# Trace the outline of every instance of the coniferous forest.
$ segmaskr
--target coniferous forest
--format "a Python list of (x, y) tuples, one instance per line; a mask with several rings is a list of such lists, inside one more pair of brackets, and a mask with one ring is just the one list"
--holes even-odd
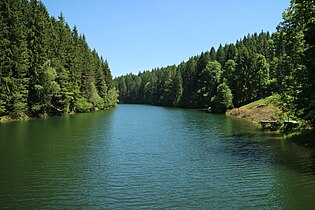
[(213, 47), (208, 51), (192, 57), (188, 61), (175, 65), (141, 72), (137, 74), (128, 74), (115, 79), (119, 94), (120, 103), (139, 103), (178, 107), (195, 108), (210, 108), (214, 112), (224, 112), (231, 107), (237, 107), (274, 94), (279, 95), (283, 109), (300, 119), (304, 119), (314, 125), (315, 121), (315, 11), (315, 0), (292, 0), (290, 6), (283, 14), (283, 21), (279, 24), (275, 33), (262, 32), (248, 35), (232, 44), (220, 45), (217, 49)]
[(50, 17), (47, 10), (41, 1), (35, 0), (0, 0), (0, 49), (0, 116), (9, 116), (12, 118), (22, 118), (27, 116), (38, 117), (67, 114), (73, 112), (87, 112), (93, 110), (108, 108), (115, 105), (118, 96), (107, 61), (100, 57), (96, 51), (89, 48), (85, 36), (78, 33), (78, 29), (75, 26), (72, 30), (67, 23), (61, 12), (59, 18)]
[[(227, 18), (232, 18), (249, 29), (261, 15), (271, 16), (288, 1), (231, 1), (133, 0), (117, 1), (113, 0), (91, 1), (44, 0), (52, 12), (62, 7), (64, 11), (70, 11), (78, 25), (93, 24), (98, 33), (94, 41), (101, 45), (103, 41), (113, 55), (108, 61), (88, 45), (88, 40), (75, 25), (70, 27), (62, 13), (57, 17), (51, 17), (41, 0), (0, 0), (0, 209), (127, 209), (315, 209), (315, 62), (315, 0), (291, 0), (289, 8), (283, 13), (283, 19), (272, 32), (260, 31), (240, 37), (232, 43), (216, 43), (214, 47), (203, 41), (204, 35), (212, 32), (220, 34), (228, 27), (232, 36), (242, 30), (226, 23)], [(113, 78), (109, 66), (118, 61), (117, 71), (124, 66), (133, 67), (137, 58), (147, 65), (157, 60), (157, 56), (146, 57), (148, 47), (155, 56), (162, 51), (161, 59), (184, 48), (177, 43), (185, 40), (189, 49), (201, 43), (205, 50), (179, 63)], [(246, 23), (240, 21), (254, 13), (258, 16)], [(119, 105), (113, 109), (118, 102), (128, 104), (146, 104), (151, 105)], [(99, 110), (103, 111), (85, 114), (67, 115)], [(97, 33), (94, 29), (87, 27), (88, 33)], [(165, 108), (156, 106), (178, 107), (189, 109)], [(25, 122), (11, 122), (28, 119), (35, 119)], [(253, 9), (249, 14), (235, 16)], [(261, 23), (268, 24), (269, 17)]]
[(100, 57), (96, 51), (89, 48), (85, 36), (78, 33), (77, 27), (70, 28), (62, 14), (58, 18), (50, 17), (47, 10), (41, 1), (35, 0), (2, 0), (0, 4), (1, 9), (0, 18), (0, 116), (9, 116), (13, 118), (22, 118), (26, 116), (38, 117), (45, 116), (62, 115), (75, 112), (86, 112), (110, 107), (116, 105), (119, 90), (119, 99), (121, 103), (140, 103), (167, 106), (194, 108), (210, 108), (214, 112), (223, 112), (233, 107), (237, 107), (274, 94), (279, 94), (283, 109), (295, 116), (309, 121), (313, 126), (315, 122), (315, 13), (313, 0), (291, 0), (290, 6), (283, 14), (283, 21), (279, 24), (275, 33), (263, 32), (248, 35), (233, 43), (221, 45), (216, 49), (212, 48), (179, 64), (141, 72), (137, 74), (129, 74), (113, 79), (107, 61)]

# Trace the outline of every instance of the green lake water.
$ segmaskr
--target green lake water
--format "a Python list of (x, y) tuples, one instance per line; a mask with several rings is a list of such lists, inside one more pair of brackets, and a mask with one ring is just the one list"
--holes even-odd
[(218, 115), (189, 110), (139, 105), (119, 105), (114, 109), (92, 113), (23, 122), (0, 124), (0, 209), (173, 209), (315, 209), (315, 151), (284, 141), (279, 135), (262, 131), (247, 122)]

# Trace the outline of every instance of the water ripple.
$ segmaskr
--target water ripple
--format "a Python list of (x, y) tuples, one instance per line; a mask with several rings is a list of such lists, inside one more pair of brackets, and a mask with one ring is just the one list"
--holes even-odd
[(315, 192), (315, 156), (313, 151), (275, 138), (267, 137), (255, 128), (244, 122), (230, 119), (220, 115), (212, 115), (191, 110), (172, 109), (148, 106), (127, 105), (119, 106), (116, 110), (41, 121), (32, 121), (22, 124), (0, 127), (0, 132), (4, 129), (12, 129), (4, 133), (19, 132), (24, 139), (5, 137), (11, 141), (0, 140), (0, 208), (21, 209), (150, 209), (155, 208), (168, 209), (309, 209), (315, 206), (313, 196)]

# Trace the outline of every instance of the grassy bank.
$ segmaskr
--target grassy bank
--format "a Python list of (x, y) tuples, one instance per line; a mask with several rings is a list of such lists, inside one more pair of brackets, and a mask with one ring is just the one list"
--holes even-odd
[[(279, 123), (279, 127), (276, 128), (275, 131), (282, 133), (287, 140), (295, 142), (302, 145), (314, 147), (315, 149), (315, 134), (314, 129), (310, 128), (306, 121), (300, 119), (295, 116), (290, 112), (285, 112), (282, 105), (279, 95), (273, 95), (268, 97), (251, 103), (243, 106), (239, 108), (235, 108), (227, 111), (226, 115), (237, 118), (242, 118), (247, 120), (255, 124), (260, 125), (260, 121), (275, 121)], [(285, 127), (283, 122), (288, 119), (290, 120), (299, 121), (299, 126), (295, 128), (289, 128)]]
[(259, 124), (261, 120), (262, 121), (276, 121), (280, 122), (284, 119), (287, 114), (288, 113), (284, 113), (280, 107), (279, 101), (279, 97), (278, 95), (274, 95), (263, 99), (259, 100), (243, 106), (239, 108), (235, 108), (227, 111), (226, 114), (233, 117), (246, 119), (252, 122), (252, 123)]

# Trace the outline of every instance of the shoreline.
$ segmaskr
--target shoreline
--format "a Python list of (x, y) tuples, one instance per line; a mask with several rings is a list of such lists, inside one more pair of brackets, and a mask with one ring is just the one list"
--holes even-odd
[[(240, 107), (231, 109), (226, 111), (225, 114), (228, 117), (243, 119), (261, 128), (272, 132), (276, 132), (282, 134), (285, 139), (296, 143), (303, 146), (315, 148), (315, 133), (314, 129), (306, 128), (302, 126), (292, 129), (285, 129), (283, 122), (285, 114), (281, 110), (274, 102), (274, 96), (271, 96), (264, 99), (262, 99)], [(116, 106), (103, 109), (92, 110), (88, 112), (71, 112), (66, 114), (60, 115), (52, 115), (54, 116), (43, 115), (36, 117), (32, 117), (24, 113), (22, 113), (17, 116), (12, 117), (8, 115), (0, 117), (0, 125), (13, 122), (23, 121), (27, 121), (35, 119), (47, 119), (53, 117), (59, 117), (73, 115), (80, 113), (85, 113), (94, 112), (111, 109), (117, 107)], [(275, 121), (279, 122), (280, 126), (275, 129), (271, 129), (268, 127), (263, 128), (261, 125), (261, 121)], [(195, 110), (205, 111), (206, 110), (196, 109)]]
[[(234, 108), (227, 111), (225, 114), (229, 117), (247, 120), (248, 121), (264, 129), (282, 134), (284, 139), (295, 143), (303, 146), (315, 148), (315, 133), (314, 129), (307, 127), (305, 123), (302, 119), (292, 118), (297, 121), (301, 123), (295, 128), (289, 128), (284, 125), (284, 121), (288, 118), (289, 114), (282, 111), (281, 109), (276, 95), (274, 95), (245, 105), (238, 108)], [(266, 126), (268, 127), (263, 128), (261, 124), (262, 121), (270, 121), (279, 123), (276, 128)]]
[(19, 116), (13, 116), (13, 117), (9, 115), (1, 116), (0, 117), (0, 125), (3, 124), (9, 123), (13, 122), (26, 121), (37, 119), (48, 119), (54, 117), (70, 116), (73, 115), (81, 113), (88, 113), (101, 111), (110, 109), (116, 107), (116, 104), (115, 106), (102, 109), (97, 109), (86, 112), (75, 112), (73, 111), (65, 114), (57, 115), (53, 115), (43, 114), (37, 117), (33, 117), (28, 115), (25, 113), (20, 113)]

